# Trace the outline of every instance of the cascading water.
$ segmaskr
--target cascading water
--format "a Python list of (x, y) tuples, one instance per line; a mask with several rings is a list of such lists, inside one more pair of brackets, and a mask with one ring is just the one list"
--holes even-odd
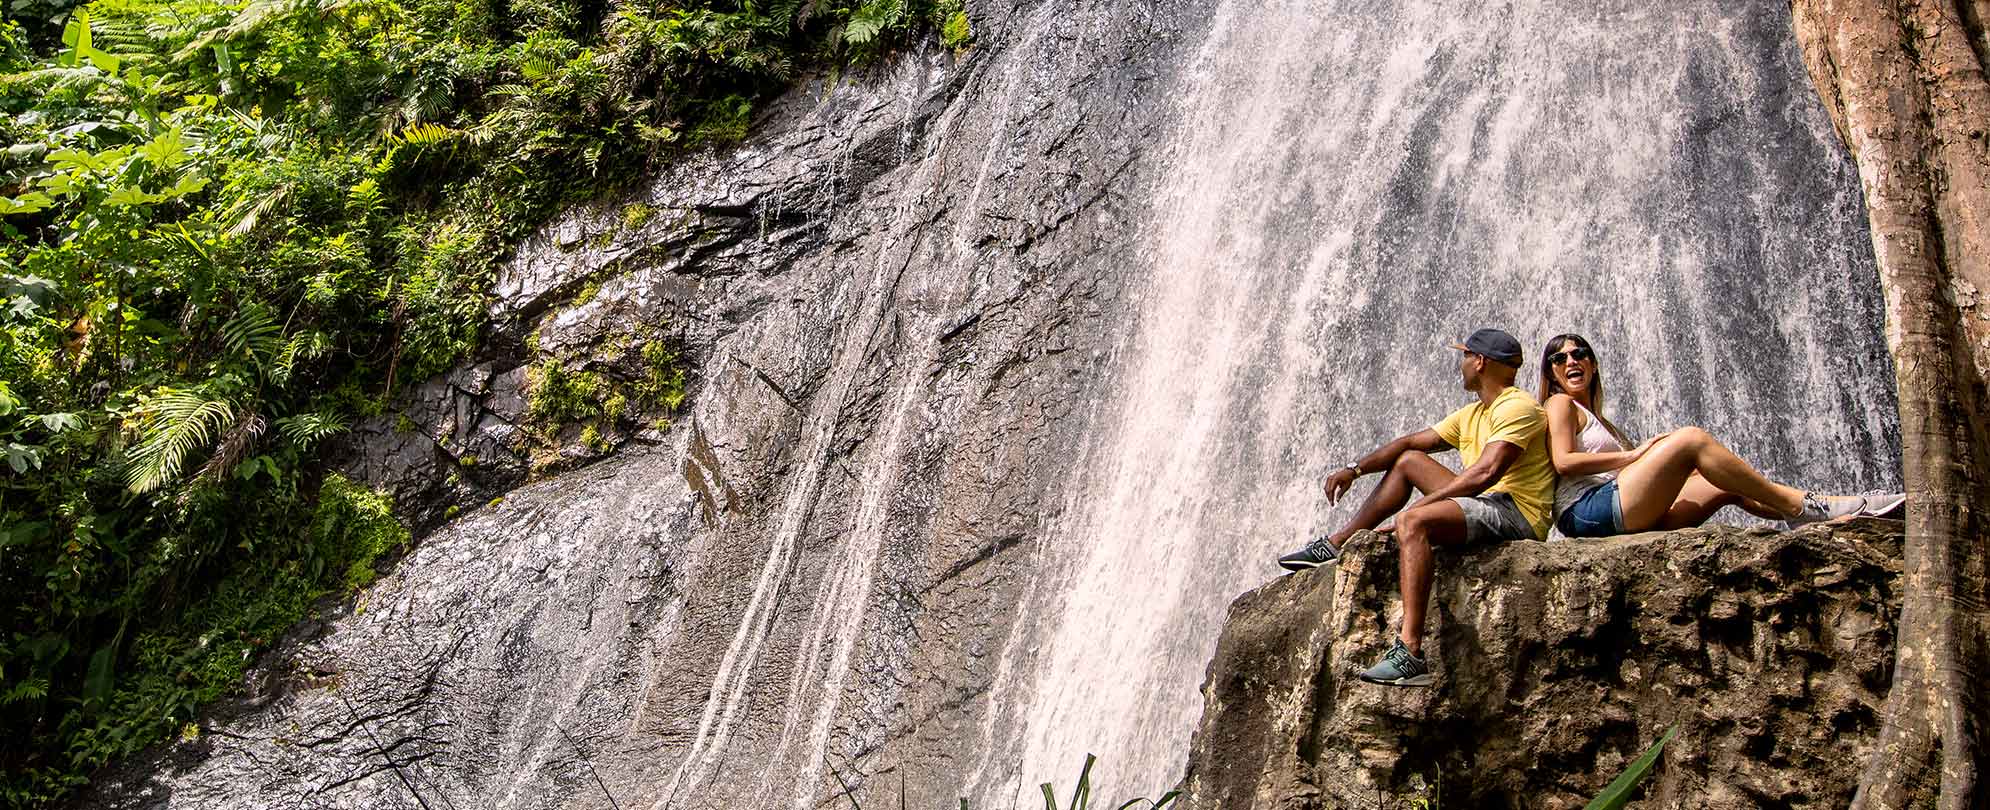
[(1694, 423), (1708, 427), (1773, 477), (1826, 491), (1898, 487), (1898, 434), (1858, 180), (1803, 72), (1783, 8), (1772, 4), (1569, 2), (1224, 2), (1187, 76), (1140, 242), (1149, 277), (1112, 429), (1104, 434), (1051, 546), (1062, 556), (1034, 636), (1037, 663), (998, 682), (993, 703), (1021, 707), (1017, 745), (991, 739), (976, 806), (1003, 807), (1044, 780), (1068, 785), (1087, 751), (1098, 754), (1101, 796), (1156, 795), (1177, 780), (1201, 701), (1196, 691), (1230, 599), (1278, 573), (1272, 559), (1352, 513), (1352, 502), (1329, 510), (1318, 488), (1327, 472), (1393, 436), (1430, 424), (1465, 401), (1448, 343), (1483, 325), (1520, 335), (1529, 352), (1521, 384), (1532, 391), (1543, 339), (1561, 331), (1583, 332), (1597, 347), (1615, 421), (1643, 433)]
[[(1330, 469), (1465, 402), (1447, 344), (1479, 326), (1503, 326), (1531, 345), (1558, 331), (1584, 332), (1598, 348), (1615, 421), (1637, 432), (1701, 423), (1776, 477), (1823, 490), (1897, 487), (1899, 438), (1857, 178), (1802, 71), (1783, 6), (1698, 0), (1465, 2), (970, 0), (982, 42), (968, 55), (913, 51), (880, 77), (791, 93), (743, 148), (695, 157), (655, 180), (639, 201), (660, 213), (637, 227), (614, 205), (572, 211), (519, 251), (497, 283), (498, 315), (545, 346), (616, 346), (626, 323), (668, 321), (683, 331), (698, 393), (645, 450), (517, 488), (428, 536), (378, 583), (272, 653), (242, 704), (202, 722), (203, 733), (102, 781), (100, 807), (830, 808), (850, 792), (867, 807), (945, 807), (964, 795), (976, 810), (1032, 806), (1037, 782), (1069, 786), (1087, 751), (1099, 754), (1100, 796), (1154, 795), (1177, 780), (1201, 704), (1197, 690), (1230, 601), (1278, 573), (1272, 559), (1352, 512), (1325, 508), (1318, 484)], [(420, 385), (415, 402), (371, 427), (374, 467), (439, 459), (448, 478), (485, 467), (462, 448), (505, 454), (534, 357), (502, 357)]]

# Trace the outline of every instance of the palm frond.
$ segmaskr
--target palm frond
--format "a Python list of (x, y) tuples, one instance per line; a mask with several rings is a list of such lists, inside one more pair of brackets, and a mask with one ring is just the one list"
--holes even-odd
[(284, 345), (280, 327), (266, 309), (258, 306), (251, 306), (243, 309), (223, 324), (220, 331), (225, 351), (234, 356), (266, 361), (275, 357)]
[(223, 215), (224, 220), (232, 220), (233, 224), (225, 231), (229, 237), (242, 237), (253, 231), (262, 218), (268, 214), (287, 199), (291, 189), (286, 185), (261, 195), (245, 197), (228, 209)]
[(207, 461), (193, 476), (198, 479), (213, 480), (221, 477), (240, 463), (268, 427), (268, 423), (260, 414), (244, 413), (226, 430)]
[(226, 401), (208, 399), (197, 392), (168, 390), (151, 398), (141, 406), (140, 413), (146, 422), (141, 441), (127, 457), (125, 477), (129, 491), (140, 494), (152, 491), (178, 475), (188, 455), (211, 442), (224, 425), (230, 424), (234, 416), (234, 407)]

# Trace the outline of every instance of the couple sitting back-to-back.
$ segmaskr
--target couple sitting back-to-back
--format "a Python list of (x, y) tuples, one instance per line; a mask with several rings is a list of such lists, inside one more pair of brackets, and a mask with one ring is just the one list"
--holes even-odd
[[(1858, 514), (1883, 514), (1901, 509), (1905, 496), (1818, 496), (1769, 480), (1700, 427), (1682, 427), (1635, 444), (1603, 416), (1601, 376), (1593, 349), (1581, 336), (1566, 334), (1550, 339), (1543, 353), (1539, 402), (1513, 385), (1523, 364), (1520, 343), (1498, 329), (1481, 329), (1453, 348), (1461, 351), (1459, 370), (1464, 387), (1478, 398), (1428, 429), (1402, 436), (1333, 472), (1325, 486), (1329, 501), (1337, 503), (1360, 475), (1381, 472), (1385, 476), (1344, 527), (1279, 560), (1281, 566), (1294, 571), (1335, 563), (1354, 532), (1371, 529), (1394, 536), (1398, 548), (1403, 617), (1400, 637), (1376, 665), (1358, 674), (1364, 682), (1421, 687), (1433, 681), (1420, 644), (1432, 577), (1431, 547), (1546, 537), (1551, 524), (1571, 539), (1700, 525), (1723, 506), (1734, 505), (1758, 516), (1801, 524)], [(1454, 473), (1429, 454), (1457, 448), (1464, 470)], [(1423, 496), (1411, 504), (1412, 489)]]

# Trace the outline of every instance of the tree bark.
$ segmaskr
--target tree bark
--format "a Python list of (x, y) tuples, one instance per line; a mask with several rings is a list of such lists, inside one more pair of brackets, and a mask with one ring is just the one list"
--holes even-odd
[(1990, 0), (1790, 0), (1794, 24), (1811, 76), (1860, 170), (1886, 306), (1886, 332), (1896, 371), (1909, 505), (1904, 560), (1906, 573), (1894, 674), (1880, 729), (1853, 802), (1855, 808), (1937, 807), (1956, 810), (1990, 806), (1982, 774), (1990, 650), (1990, 557), (1984, 532), (1990, 528), (1990, 435), (1984, 383), (1990, 360), (1990, 151), (1990, 86), (1984, 72)]

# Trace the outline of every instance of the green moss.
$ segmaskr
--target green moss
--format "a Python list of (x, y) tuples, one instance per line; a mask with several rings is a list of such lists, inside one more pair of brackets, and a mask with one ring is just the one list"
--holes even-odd
[(940, 35), (943, 46), (956, 51), (963, 50), (973, 44), (973, 34), (967, 14), (958, 0), (947, 0), (936, 5), (936, 14), (942, 21), (940, 25)]
[(347, 588), (359, 588), (371, 583), (374, 577), (373, 564), (379, 556), (408, 542), (411, 534), (392, 515), (392, 498), (385, 493), (367, 489), (341, 476), (329, 476), (322, 489), (311, 526), (314, 542), (314, 557), (328, 570), (341, 570), (340, 580)]
[(528, 372), (528, 416), (543, 423), (562, 424), (596, 417), (601, 414), (601, 402), (609, 385), (597, 371), (571, 372), (555, 359), (538, 365)]
[(682, 404), (686, 396), (686, 374), (678, 360), (678, 353), (664, 340), (657, 339), (646, 342), (641, 352), (644, 363), (644, 377), (634, 386), (637, 399), (646, 407), (659, 407), (667, 413), (674, 413)]
[(629, 204), (622, 209), (622, 227), (626, 230), (638, 230), (651, 221), (655, 214), (654, 208), (647, 204), (638, 202)]

